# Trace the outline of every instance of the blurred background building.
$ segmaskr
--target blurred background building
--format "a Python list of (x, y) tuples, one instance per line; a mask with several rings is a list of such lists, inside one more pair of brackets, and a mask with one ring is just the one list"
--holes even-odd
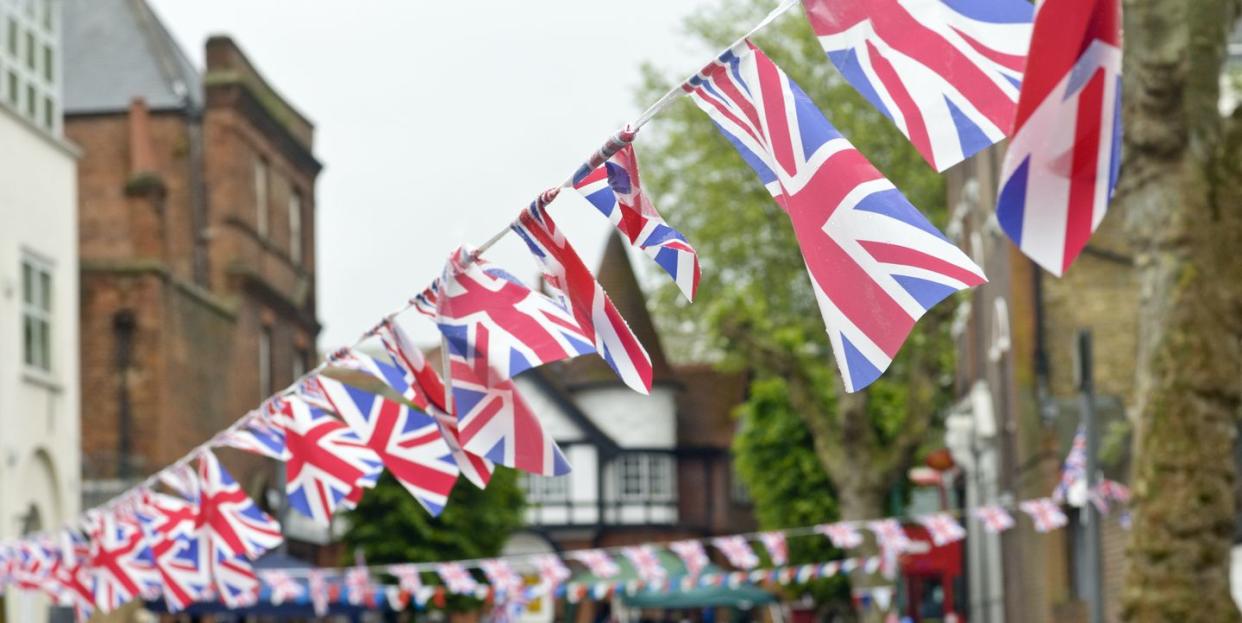
[[(56, 527), (77, 515), (79, 508), (78, 278), (76, 162), (79, 152), (63, 138), (61, 124), (62, 91), (61, 20), (58, 3), (51, 0), (0, 1), (0, 144), (6, 156), (0, 170), (0, 311), (0, 540)], [(46, 600), (39, 594), (0, 596), (0, 621), (46, 621)]]
[[(291, 382), (318, 359), (314, 342), (320, 329), (315, 300), (315, 180), (322, 166), (314, 154), (314, 126), (275, 90), (231, 39), (217, 36), (206, 41), (206, 68), (196, 68), (143, 0), (65, 0), (64, 5), (65, 61), (65, 135), (83, 151), (78, 169), (82, 339), (83, 435), (87, 504), (97, 503), (176, 459)], [(237, 469), (235, 475), (262, 502), (274, 479), (271, 469)]]

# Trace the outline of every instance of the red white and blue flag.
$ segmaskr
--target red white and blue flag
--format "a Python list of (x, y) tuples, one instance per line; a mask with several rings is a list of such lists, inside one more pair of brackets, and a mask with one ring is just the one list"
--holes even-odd
[(525, 242), (542, 267), (546, 285), (560, 300), (562, 306), (571, 311), (583, 333), (591, 338), (597, 352), (629, 388), (645, 394), (650, 392), (653, 375), (651, 359), (618, 311), (602, 287), (549, 215), (542, 201), (536, 201), (510, 226)]
[(1011, 139), (1004, 158), (996, 215), (1001, 227), (1028, 257), (1053, 274), (1061, 275), (1079, 255), (1105, 215), (1119, 172), (1121, 149), (1121, 12), (1119, 0), (1046, 0), (1039, 4)]
[(896, 0), (803, 0), (808, 19), (832, 63), (861, 95), (890, 119), (934, 168), (941, 172), (1004, 138), (1010, 129), (1031, 35), (1032, 5), (1025, 0), (926, 0), (915, 2)]
[(542, 586), (551, 594), (555, 593), (557, 587), (570, 578), (572, 574), (559, 556), (555, 554), (541, 554), (532, 557), (531, 562), (538, 571)]
[[(61, 532), (61, 562), (56, 572), (57, 581), (61, 587), (59, 604), (74, 608), (76, 621), (85, 622), (93, 615), (95, 609), (92, 572), (90, 566), (90, 545), (88, 540), (74, 530), (68, 529)], [(0, 584), (3, 583), (3, 573), (0, 573)]]
[(380, 457), (343, 422), (295, 396), (281, 398), (280, 409), (290, 458), (286, 463), (286, 487), (288, 503), (291, 507), (320, 524), (326, 525), (345, 499), (358, 487), (373, 487), (383, 469)]
[(199, 485), (198, 513), (195, 523), (195, 534), (208, 562), (213, 594), (229, 608), (251, 605), (257, 601), (260, 585), (249, 562), (283, 541), (279, 523), (257, 507), (211, 452), (207, 451), (199, 455), (198, 469)]
[(1015, 522), (1012, 516), (1004, 506), (998, 505), (988, 505), (975, 509), (973, 514), (981, 523), (987, 532), (991, 534), (998, 534), (1014, 527)]
[(1050, 498), (1035, 499), (1019, 502), (1019, 508), (1031, 518), (1037, 532), (1046, 533), (1068, 525), (1068, 518), (1062, 510), (1059, 504)]
[(170, 612), (182, 611), (192, 603), (205, 599), (210, 585), (209, 566), (199, 539), (195, 537), (195, 524), (199, 510), (196, 505), (183, 499), (146, 490), (142, 492), (140, 504), (137, 513), (145, 529), (156, 569), (160, 578), (163, 597)]
[(731, 565), (739, 569), (748, 570), (758, 566), (760, 561), (747, 540), (742, 535), (713, 538), (712, 543), (728, 560)]
[(270, 588), (270, 602), (276, 605), (301, 598), (305, 592), (301, 584), (286, 572), (281, 570), (268, 570), (257, 572), (261, 579)]
[(683, 86), (701, 109), (705, 111), (753, 169), (792, 221), (847, 391), (857, 391), (877, 379), (890, 364), (917, 320), (932, 306), (956, 292), (985, 282), (982, 271), (940, 232), (828, 122), (805, 93), (759, 50), (747, 42), (726, 53)]
[(684, 540), (670, 543), (669, 547), (682, 561), (686, 568), (688, 577), (693, 580), (697, 578), (710, 562), (707, 554), (701, 542), (697, 540)]
[(421, 351), (406, 332), (391, 319), (385, 319), (375, 330), (392, 359), (404, 370), (409, 389), (404, 397), (433, 417), (451, 454), (461, 474), (474, 485), (481, 489), (486, 488), (495, 466), (486, 459), (467, 452), (462, 448), (460, 434), (456, 422), (446, 411), (444, 384), (437, 372), (427, 363)]
[(272, 423), (263, 411), (257, 410), (245, 416), (245, 421), (237, 428), (220, 433), (215, 439), (213, 445), (222, 445), (283, 461), (289, 460), (288, 453), (286, 448), (283, 430)]
[(622, 547), (622, 553), (630, 562), (633, 566), (639, 579), (643, 582), (649, 584), (662, 584), (667, 578), (667, 572), (662, 564), (655, 548), (649, 545)]
[(941, 547), (954, 542), (963, 540), (968, 536), (965, 529), (951, 514), (941, 512), (915, 518), (927, 531), (934, 545)]
[[(392, 476), (433, 516), (439, 516), (457, 479), (458, 468), (436, 422), (428, 415), (409, 406), (332, 378), (327, 372), (318, 376), (321, 388), (335, 410), (352, 430), (379, 458)], [(403, 396), (409, 392), (409, 387), (400, 369), (357, 352), (350, 352), (348, 365), (353, 369), (364, 372), (381, 381), (394, 391)]]
[(1070, 450), (1064, 460), (1059, 481), (1052, 494), (1052, 499), (1058, 503), (1065, 503), (1075, 487), (1082, 487), (1085, 493), (1085, 486), (1087, 475), (1087, 455), (1085, 426), (1080, 424), (1073, 438)]
[(582, 331), (573, 315), (551, 299), (528, 288), (511, 275), (478, 259), (471, 260), (472, 252), (460, 248), (450, 259), (445, 268), (438, 300), (436, 321), (452, 355), (488, 366), (497, 380), (509, 379), (532, 367), (595, 352), (591, 338)]
[(583, 165), (573, 177), (573, 187), (612, 222), (631, 244), (642, 250), (667, 272), (687, 299), (693, 301), (699, 283), (701, 272), (697, 253), (681, 233), (666, 223), (640, 184), (637, 154), (629, 142), (634, 136), (628, 133), (622, 146), (610, 154), (600, 153), (607, 158), (600, 162), (595, 158)]
[(771, 531), (758, 534), (759, 539), (763, 544), (774, 566), (782, 566), (788, 564), (788, 550), (787, 541), (784, 533), (780, 531)]
[(437, 573), (450, 593), (457, 594), (474, 594), (480, 586), (470, 572), (462, 564), (455, 562), (438, 563), (435, 568)]
[(159, 580), (143, 529), (136, 518), (131, 516), (124, 517), (106, 511), (94, 514), (91, 530), (90, 560), (89, 565), (93, 573), (93, 589), (95, 605), (102, 611), (111, 611), (134, 599), (140, 598), (159, 586)]

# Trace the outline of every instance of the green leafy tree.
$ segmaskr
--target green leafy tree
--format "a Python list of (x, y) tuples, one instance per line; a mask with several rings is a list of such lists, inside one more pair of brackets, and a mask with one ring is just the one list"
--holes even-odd
[[(743, 425), (736, 449), (743, 477), (754, 493), (761, 522), (770, 528), (823, 520), (835, 515), (856, 520), (885, 514), (887, 494), (900, 482), (924, 440), (934, 437), (935, 416), (947, 401), (954, 354), (947, 326), (954, 302), (944, 301), (923, 319), (885, 376), (863, 392), (845, 394), (790, 222), (740, 157), (692, 102), (682, 98), (643, 131), (639, 148), (649, 165), (643, 172), (662, 212), (698, 248), (704, 271), (697, 301), (689, 307), (668, 291), (658, 298), (660, 315), (672, 332), (674, 356), (719, 357), (723, 366), (744, 367), (752, 372), (751, 398), (742, 410)], [(887, 119), (853, 91), (830, 66), (804, 19), (795, 10), (764, 30), (755, 42), (805, 89), (830, 119), (916, 205), (935, 219), (944, 217), (944, 179), (930, 168)], [(690, 19), (685, 27), (706, 48), (719, 49), (737, 37), (739, 25), (756, 22), (772, 4), (753, 0), (726, 0), (716, 9)], [(787, 478), (791, 465), (804, 471), (815, 463), (827, 479), (817, 488)], [(649, 102), (669, 86), (648, 66), (641, 98)], [(767, 430), (780, 430), (787, 439), (767, 438)]]
[[(433, 518), (388, 472), (384, 473), (376, 487), (365, 494), (356, 509), (347, 514), (349, 526), (343, 539), (349, 549), (347, 564), (352, 564), (352, 551), (361, 547), (369, 563), (430, 562), (491, 557), (498, 555), (510, 535), (523, 526), (524, 497), (514, 470), (498, 468), (486, 490), (481, 490), (463, 480), (455, 486), (441, 517)], [(448, 604), (451, 609), (469, 608), (472, 604), (467, 599), (453, 599)]]

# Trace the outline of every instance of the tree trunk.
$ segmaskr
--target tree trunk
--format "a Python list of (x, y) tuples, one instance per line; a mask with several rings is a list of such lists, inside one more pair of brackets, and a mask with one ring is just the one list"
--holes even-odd
[(1127, 621), (1242, 621), (1229, 592), (1229, 564), (1236, 515), (1234, 449), (1242, 386), (1242, 223), (1238, 123), (1218, 114), (1219, 82), (1227, 35), (1237, 13), (1235, 0), (1131, 0), (1126, 3), (1124, 122), (1124, 172), (1114, 209), (1125, 215), (1135, 246), (1141, 291), (1135, 413), (1136, 425), (1135, 503), (1123, 613)]

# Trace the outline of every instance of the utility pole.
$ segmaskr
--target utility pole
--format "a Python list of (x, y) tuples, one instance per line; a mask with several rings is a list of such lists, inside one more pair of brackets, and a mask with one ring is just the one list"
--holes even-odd
[(1093, 386), (1092, 334), (1089, 329), (1080, 329), (1077, 334), (1077, 346), (1078, 380), (1081, 404), (1081, 421), (1086, 435), (1086, 474), (1087, 500), (1080, 515), (1085, 518), (1086, 557), (1081, 571), (1085, 580), (1090, 623), (1104, 623), (1103, 610), (1100, 515), (1094, 501), (1098, 483), (1098, 469), (1097, 459), (1099, 444), (1099, 427), (1095, 416)]

